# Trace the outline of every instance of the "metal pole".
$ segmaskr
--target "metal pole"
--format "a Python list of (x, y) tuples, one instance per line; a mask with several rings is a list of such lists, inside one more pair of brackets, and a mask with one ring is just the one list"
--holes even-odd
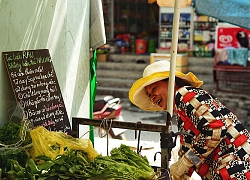
[(170, 114), (172, 117), (173, 107), (174, 88), (175, 79), (176, 61), (177, 53), (179, 29), (180, 10), (180, 1), (182, 0), (175, 0), (174, 13), (173, 25), (172, 40), (171, 50), (170, 67), (170, 71), (168, 89), (168, 99), (167, 110)]
[(172, 148), (175, 146), (172, 139), (173, 135), (171, 123), (172, 122), (173, 106), (174, 91), (175, 81), (176, 58), (177, 54), (178, 40), (179, 25), (180, 11), (180, 1), (182, 0), (175, 0), (174, 13), (173, 25), (172, 36), (172, 42), (171, 51), (169, 79), (168, 88), (168, 96), (167, 109), (168, 115), (167, 113), (166, 127), (166, 131), (161, 133), (161, 167), (166, 170), (168, 170), (169, 166), (169, 160), (170, 162)]

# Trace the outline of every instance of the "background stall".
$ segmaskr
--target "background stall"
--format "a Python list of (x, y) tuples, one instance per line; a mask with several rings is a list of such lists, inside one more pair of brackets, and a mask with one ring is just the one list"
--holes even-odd
[(216, 83), (216, 91), (227, 91), (236, 92), (240, 90), (243, 92), (248, 93), (249, 86), (250, 80), (250, 73), (249, 50), (249, 40), (250, 30), (236, 26), (231, 25), (226, 23), (220, 23), (216, 29), (216, 41), (214, 61), (214, 79)]

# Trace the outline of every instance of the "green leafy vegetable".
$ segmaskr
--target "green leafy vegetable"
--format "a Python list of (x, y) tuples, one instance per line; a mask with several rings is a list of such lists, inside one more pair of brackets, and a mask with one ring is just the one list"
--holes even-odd
[(15, 123), (11, 121), (10, 121), (6, 123), (5, 123), (1, 129), (0, 130), (0, 142), (6, 145), (13, 144), (19, 141), (20, 139), (19, 132), (20, 134), (21, 124)]
[(55, 160), (49, 159), (43, 156), (39, 156), (38, 159), (45, 160), (46, 160), (45, 163), (38, 165), (38, 168), (42, 170), (46, 170), (47, 172), (43, 174), (40, 175), (40, 179), (42, 177), (60, 179), (86, 179), (90, 178), (90, 176), (89, 172), (91, 169), (90, 165), (90, 161), (88, 160), (87, 156), (88, 155), (83, 152), (78, 150), (71, 150), (66, 153), (57, 157)]
[[(23, 127), (23, 124), (10, 121), (6, 123), (5, 123), (0, 130), (0, 171), (1, 171), (0, 175), (0, 179), (3, 177), (7, 177), (8, 175), (8, 179), (14, 179), (12, 178), (18, 176), (22, 177), (27, 175), (24, 174), (23, 168), (26, 164), (29, 158), (23, 146), (31, 143), (31, 137), (29, 136), (29, 132), (26, 131), (27, 129)], [(23, 132), (24, 133), (26, 138), (22, 137), (21, 138)]]
[(109, 157), (100, 155), (96, 157), (93, 163), (93, 169), (95, 169), (94, 174), (92, 174), (93, 179), (102, 179), (104, 180), (109, 179), (113, 179), (117, 180), (121, 179), (140, 180), (144, 180), (157, 179), (156, 175), (153, 168), (150, 166), (148, 161), (146, 157), (142, 157), (140, 156), (128, 146), (122, 144), (120, 147), (112, 149), (111, 151), (111, 155)]
[(154, 172), (153, 168), (149, 165), (149, 163), (146, 157), (147, 156), (140, 156), (128, 146), (121, 144), (119, 148), (115, 148), (111, 150), (111, 158), (118, 162), (124, 162), (132, 166), (133, 166), (137, 167), (145, 171)]
[(92, 179), (108, 180), (110, 179), (121, 180), (125, 179), (130, 180), (145, 180), (156, 179), (156, 177), (154, 171), (144, 171), (144, 170), (129, 164), (122, 162), (118, 162), (114, 160), (110, 157), (99, 155), (101, 156), (96, 157), (94, 161), (95, 169), (95, 174), (92, 174)]
[(1, 178), (3, 179), (36, 179), (41, 180), (68, 179), (73, 180), (79, 179), (83, 180), (87, 179), (92, 180), (98, 179), (103, 180), (146, 180), (157, 179), (153, 169), (150, 165), (146, 157), (142, 157), (137, 154), (127, 146), (122, 145), (118, 148), (114, 148), (111, 152), (111, 156), (105, 156), (99, 155), (91, 162), (85, 152), (78, 150), (67, 150), (65, 154), (57, 156), (55, 160), (45, 156), (38, 156), (36, 161), (29, 159), (25, 165), (26, 166), (22, 166), (15, 160), (8, 160), (8, 169), (7, 173), (9, 175)]
[(24, 167), (28, 159), (28, 156), (24, 148), (20, 147), (18, 148), (0, 148), (0, 168), (1, 168), (3, 172), (2, 171), (3, 175), (6, 171), (8, 169), (6, 168), (9, 160), (13, 160), (17, 161), (20, 165)]

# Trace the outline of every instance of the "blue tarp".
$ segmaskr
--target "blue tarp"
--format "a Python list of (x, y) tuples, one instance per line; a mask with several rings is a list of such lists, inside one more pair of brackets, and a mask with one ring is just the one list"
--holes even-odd
[(213, 17), (222, 21), (225, 22), (245, 28), (250, 29), (250, 0), (194, 0), (194, 6), (197, 12), (197, 13)]

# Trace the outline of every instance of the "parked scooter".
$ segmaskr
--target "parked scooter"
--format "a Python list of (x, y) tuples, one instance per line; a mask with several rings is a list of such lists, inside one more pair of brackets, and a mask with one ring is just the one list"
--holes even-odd
[[(105, 96), (97, 96), (95, 100), (93, 116), (93, 119), (100, 120), (109, 119), (107, 120), (120, 121), (124, 121), (123, 117), (122, 116), (122, 107), (120, 103), (121, 102), (120, 98), (114, 98), (113, 96), (109, 95)], [(116, 128), (112, 128), (112, 124), (111, 123), (111, 127), (107, 127), (101, 126), (99, 127), (98, 132), (101, 135), (106, 134), (107, 130), (108, 132), (109, 137), (116, 139), (126, 140), (124, 132), (126, 131), (126, 129)], [(103, 123), (100, 124), (104, 125)]]

